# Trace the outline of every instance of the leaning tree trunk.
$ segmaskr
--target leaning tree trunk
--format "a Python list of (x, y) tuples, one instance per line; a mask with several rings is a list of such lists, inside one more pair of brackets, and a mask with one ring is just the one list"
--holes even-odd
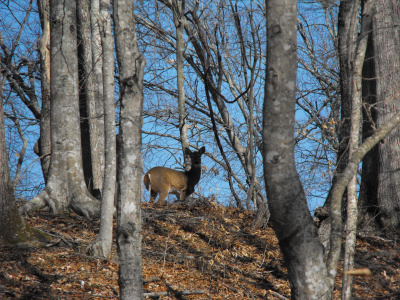
[[(344, 1), (340, 3), (338, 23), (338, 37), (340, 68), (340, 79), (342, 110), (342, 120), (347, 119), (346, 122), (351, 122), (348, 130), (349, 137), (341, 137), (343, 141), (349, 140), (345, 144), (346, 148), (345, 155), (340, 156), (339, 159), (344, 159), (346, 164), (358, 147), (360, 139), (361, 111), (362, 103), (362, 70), (370, 26), (372, 2), (368, 2), (363, 8), (362, 13), (362, 18), (360, 23), (360, 14), (361, 1)], [(344, 202), (347, 205), (341, 209), (345, 211), (346, 229), (346, 237), (344, 267), (345, 271), (352, 269), (354, 264), (354, 255), (356, 238), (357, 218), (358, 213), (357, 208), (357, 178), (355, 173), (347, 188), (347, 197)], [(351, 296), (352, 276), (348, 275), (344, 275), (343, 280), (342, 299), (347, 299)], [(336, 171), (335, 181), (333, 183), (334, 188), (337, 179), (343, 171), (343, 161), (338, 167)], [(322, 221), (330, 223), (330, 219)]]
[[(340, 116), (340, 121), (338, 129), (338, 138), (339, 144), (337, 153), (335, 170), (332, 182), (331, 188), (328, 194), (322, 210), (317, 210), (316, 217), (320, 218), (321, 222), (319, 229), (319, 234), (326, 251), (329, 251), (330, 230), (331, 232), (329, 213), (331, 209), (332, 193), (334, 187), (340, 175), (346, 167), (349, 159), (349, 145), (351, 133), (352, 107), (353, 79), (352, 64), (356, 47), (357, 35), (359, 31), (359, 21), (358, 17), (360, 8), (361, 0), (355, 1), (342, 1), (340, 4), (338, 18), (338, 53), (340, 78), (340, 103), (341, 107)], [(344, 196), (342, 200), (343, 204), (341, 207), (342, 210), (346, 209), (347, 197), (347, 192), (345, 191)], [(323, 212), (321, 215), (319, 211)]]
[(297, 52), (297, 0), (269, 0), (266, 8), (267, 24), (267, 55), (265, 99), (263, 110), (263, 157), (265, 178), (268, 201), (271, 213), (270, 219), (279, 241), (279, 244), (288, 268), (288, 274), (291, 285), (292, 299), (330, 299), (331, 292), (328, 287), (327, 270), (324, 261), (323, 248), (318, 236), (316, 228), (307, 205), (305, 193), (295, 166), (294, 151), (294, 131), (296, 92)]
[(51, 142), (52, 154), (48, 182), (44, 190), (36, 197), (22, 207), (21, 211), (26, 212), (42, 208), (48, 205), (54, 213), (71, 208), (78, 213), (89, 217), (100, 215), (100, 202), (91, 197), (85, 185), (82, 166), (78, 92), (79, 94), (77, 48), (76, 17), (76, 1), (50, 0), (51, 50), (51, 78), (50, 82), (51, 92)]
[(119, 273), (119, 282), (121, 299), (143, 299), (141, 244), (141, 208), (142, 186), (142, 139), (141, 135), (143, 120), (142, 116), (143, 104), (143, 84), (145, 60), (139, 51), (135, 29), (135, 21), (133, 9), (133, 0), (115, 0), (113, 10), (117, 58), (120, 74), (120, 96), (121, 100), (120, 127), (120, 140), (118, 174), (119, 193), (118, 200), (118, 213), (117, 222), (118, 226), (117, 239), (118, 252), (120, 264)]
[[(400, 33), (397, 24), (400, 17), (400, 4), (396, 1), (385, 0), (376, 5), (373, 13), (372, 24), (372, 38), (369, 50), (369, 59), (374, 63), (367, 65), (364, 69), (364, 75), (369, 77), (365, 81), (364, 97), (368, 100), (365, 112), (366, 124), (363, 135), (367, 137), (394, 115), (400, 108), (400, 57), (399, 49), (400, 45)], [(373, 149), (373, 153), (366, 156), (363, 162), (363, 170), (360, 197), (361, 220), (374, 222), (380, 228), (389, 233), (400, 227), (400, 160), (396, 158), (400, 157), (400, 128), (395, 128), (386, 138)]]

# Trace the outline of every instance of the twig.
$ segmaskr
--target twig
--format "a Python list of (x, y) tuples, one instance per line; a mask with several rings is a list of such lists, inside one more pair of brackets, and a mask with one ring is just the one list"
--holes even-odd
[(274, 291), (270, 290), (269, 291), (270, 293), (278, 298), (282, 300), (289, 300), (289, 299), (278, 293)]
[(390, 298), (398, 296), (400, 295), (400, 291), (398, 291), (394, 293), (388, 295), (375, 297), (375, 299), (392, 299)]
[(109, 285), (108, 286), (113, 292), (117, 297), (119, 294), (119, 293), (113, 286)]
[(166, 282), (167, 281), (163, 279), (163, 281), (166, 286), (169, 292), (170, 291), (171, 291), (177, 299), (182, 300), (186, 300), (188, 299), (183, 296), (184, 294), (180, 291), (179, 291)]
[(239, 291), (237, 289), (230, 286), (222, 282), (221, 284), (223, 285), (230, 290), (236, 293)]

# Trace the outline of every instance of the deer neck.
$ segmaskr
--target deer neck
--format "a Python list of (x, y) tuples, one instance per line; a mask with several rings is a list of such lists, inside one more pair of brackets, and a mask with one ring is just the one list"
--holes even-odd
[(191, 169), (190, 170), (185, 172), (187, 175), (190, 182), (194, 185), (195, 185), (199, 182), (201, 175), (201, 165), (192, 165)]

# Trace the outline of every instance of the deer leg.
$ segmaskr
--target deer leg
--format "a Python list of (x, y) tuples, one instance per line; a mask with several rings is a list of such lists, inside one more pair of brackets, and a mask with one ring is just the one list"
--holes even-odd
[(187, 196), (186, 190), (182, 190), (180, 194), (180, 200), (182, 201), (186, 199), (186, 194)]
[(150, 193), (151, 197), (150, 198), (149, 203), (154, 203), (156, 198), (158, 194), (158, 193), (151, 191)]
[(159, 194), (159, 198), (157, 202), (157, 203), (161, 205), (165, 205), (166, 204), (166, 200), (165, 200), (168, 194), (169, 193), (165, 193), (163, 192)]

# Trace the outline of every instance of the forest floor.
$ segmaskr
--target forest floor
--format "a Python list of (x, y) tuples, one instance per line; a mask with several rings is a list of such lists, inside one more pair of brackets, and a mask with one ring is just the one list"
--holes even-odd
[[(144, 289), (148, 299), (290, 299), (290, 287), (287, 274), (274, 232), (271, 228), (252, 230), (251, 226), (253, 214), (236, 209), (219, 206), (212, 202), (200, 201), (192, 207), (171, 204), (162, 208), (143, 202), (143, 239), (142, 244)], [(99, 221), (86, 219), (75, 214), (52, 215), (48, 212), (43, 211), (24, 217), (31, 225), (52, 236), (53, 240), (46, 245), (29, 245), (14, 247), (0, 247), (0, 299), (118, 299), (118, 259), (115, 242), (110, 259), (101, 259), (90, 256), (87, 251), (89, 245), (95, 238), (99, 230)], [(365, 233), (359, 233), (355, 258), (357, 268), (369, 267), (373, 275), (369, 277), (355, 277), (353, 299), (400, 299), (400, 246), (394, 239)], [(341, 274), (337, 279), (334, 299), (340, 299)]]

